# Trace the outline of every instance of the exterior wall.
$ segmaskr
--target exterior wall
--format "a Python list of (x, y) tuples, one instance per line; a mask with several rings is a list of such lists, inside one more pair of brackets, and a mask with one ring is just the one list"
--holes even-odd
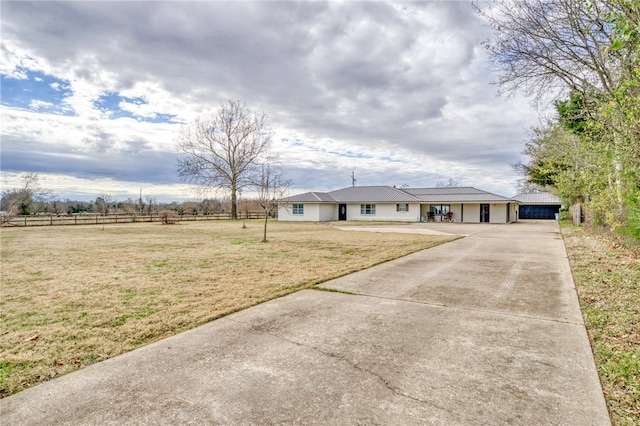
[[(347, 220), (362, 221), (397, 221), (418, 222), (420, 219), (420, 204), (409, 204), (408, 212), (400, 212), (396, 211), (396, 203), (352, 203), (347, 205)], [(375, 215), (361, 215), (361, 204), (375, 204), (376, 208), (376, 212)]]
[(297, 204), (304, 204), (304, 215), (293, 215), (293, 203), (285, 203), (283, 204), (279, 204), (278, 209), (278, 221), (320, 221), (320, 205), (315, 203), (294, 203)]
[(509, 204), (510, 208), (510, 212), (509, 217), (511, 223), (516, 222), (517, 222), (518, 218), (519, 211), (519, 207), (517, 202), (513, 202)]
[[(480, 223), (480, 204), (469, 204), (465, 203), (463, 210), (463, 223)], [(490, 207), (490, 216), (492, 211)]]
[[(318, 204), (319, 210), (319, 221), (334, 221), (338, 220), (338, 205), (334, 204)], [(305, 213), (307, 206), (311, 204), (305, 204)]]
[(452, 213), (453, 213), (453, 222), (461, 222), (462, 218), (461, 219), (462, 209), (462, 205), (460, 204), (450, 204), (450, 208)]
[(498, 204), (490, 203), (490, 214), (489, 218), (491, 223), (507, 223), (507, 209), (506, 204)]
[[(361, 215), (361, 203), (349, 203), (347, 207), (347, 220), (360, 221), (395, 221), (418, 222), (426, 219), (430, 208), (430, 204), (410, 204), (407, 212), (396, 212), (396, 203), (366, 203), (376, 205), (376, 215)], [(314, 222), (325, 221), (338, 221), (338, 205), (329, 203), (295, 203), (304, 205), (304, 215), (293, 215), (293, 203), (285, 203), (278, 206), (278, 220), (285, 221), (310, 221)], [(454, 222), (475, 223), (480, 223), (480, 203), (450, 204), (450, 209), (453, 213)], [(497, 203), (482, 203), (490, 205), (489, 217), (490, 223), (507, 223), (507, 204)], [(518, 207), (517, 203), (509, 203), (509, 219), (511, 223), (517, 221)]]

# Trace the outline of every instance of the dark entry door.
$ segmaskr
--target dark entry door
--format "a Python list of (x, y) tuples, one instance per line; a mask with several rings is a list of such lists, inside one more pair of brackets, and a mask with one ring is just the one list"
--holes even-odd
[(490, 205), (488, 204), (480, 204), (480, 222), (483, 223), (488, 223), (489, 221)]
[(339, 220), (343, 221), (347, 219), (347, 205), (345, 204), (339, 204)]

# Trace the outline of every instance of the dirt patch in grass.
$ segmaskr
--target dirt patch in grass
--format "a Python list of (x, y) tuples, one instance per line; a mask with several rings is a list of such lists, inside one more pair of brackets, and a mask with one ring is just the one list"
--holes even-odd
[(176, 225), (132, 224), (97, 226), (83, 226), (23, 228), (5, 228), (0, 231), (2, 271), (0, 310), (0, 396), (5, 397), (26, 388), (262, 302), (386, 261), (453, 240), (458, 237), (408, 234), (370, 233), (341, 231), (326, 225), (307, 223), (296, 224), (269, 222), (269, 242), (262, 244), (263, 221), (247, 221), (245, 230), (240, 222), (219, 221)]
[(640, 425), (640, 255), (638, 247), (624, 247), (613, 238), (603, 235), (588, 233), (584, 229), (569, 225), (561, 227), (585, 321), (610, 414), (614, 425)]

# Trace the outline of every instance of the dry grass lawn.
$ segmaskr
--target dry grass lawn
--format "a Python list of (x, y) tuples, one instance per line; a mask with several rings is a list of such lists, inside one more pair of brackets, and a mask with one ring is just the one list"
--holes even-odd
[(613, 424), (623, 426), (640, 425), (640, 253), (637, 246), (625, 247), (610, 236), (586, 232), (583, 228), (565, 224), (562, 231), (587, 329), (592, 346), (603, 389)]
[(242, 222), (214, 221), (187, 223), (178, 225), (138, 224), (87, 226), (4, 228), (0, 231), (2, 271), (0, 310), (1, 327), (0, 356), (0, 396), (5, 397), (26, 388), (242, 309), (364, 268), (455, 239), (451, 237), (408, 234), (345, 232), (323, 224), (269, 222), (269, 243), (262, 243), (263, 221), (247, 221), (247, 229), (242, 229)]

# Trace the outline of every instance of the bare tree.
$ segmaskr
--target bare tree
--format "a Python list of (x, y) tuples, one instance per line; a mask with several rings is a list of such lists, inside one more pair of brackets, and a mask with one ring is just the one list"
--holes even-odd
[(95, 199), (94, 205), (95, 211), (102, 213), (102, 230), (106, 229), (105, 228), (105, 224), (106, 218), (110, 210), (112, 202), (111, 194), (105, 194), (102, 196)]
[(137, 206), (138, 206), (138, 201), (133, 199), (130, 197), (124, 201), (122, 205), (122, 209), (126, 214), (130, 214), (131, 215), (135, 214)]
[(147, 196), (146, 199), (146, 203), (144, 204), (143, 205), (147, 215), (153, 215), (153, 214), (158, 212), (158, 208), (156, 199), (152, 196)]
[(459, 182), (456, 180), (452, 178), (449, 178), (447, 182), (438, 181), (436, 184), (436, 187), (457, 187), (459, 186)]
[(41, 204), (45, 202), (48, 196), (51, 196), (51, 191), (42, 188), (39, 183), (41, 179), (37, 173), (25, 173), (20, 176), (22, 183), (21, 188), (14, 188), (3, 191), (1, 195), (1, 209), (6, 211), (10, 214), (27, 215), (38, 212), (36, 204)]
[(633, 74), (633, 51), (618, 50), (614, 53), (609, 49), (613, 36), (613, 27), (606, 19), (620, 3), (607, 1), (557, 0), (501, 0), (489, 2), (490, 6), (483, 10), (477, 5), (479, 11), (495, 31), (495, 40), (484, 44), (500, 72), (499, 85), (504, 93), (521, 90), (525, 93), (540, 98), (557, 95), (564, 96), (570, 91), (576, 91), (587, 97), (602, 92), (612, 95), (625, 75)]
[(215, 114), (201, 116), (188, 126), (182, 128), (177, 140), (177, 148), (184, 156), (178, 160), (178, 173), (183, 181), (205, 186), (220, 188), (229, 191), (231, 198), (231, 219), (237, 219), (237, 199), (239, 191), (252, 184), (252, 176), (256, 171), (258, 159), (268, 154), (272, 138), (272, 132), (268, 125), (266, 115), (254, 112), (238, 101), (230, 101), (221, 105)]
[(51, 208), (53, 213), (57, 215), (63, 214), (63, 213), (67, 211), (68, 208), (67, 203), (56, 198), (53, 198), (50, 202)]
[(222, 205), (220, 201), (216, 199), (213, 199), (205, 198), (200, 203), (203, 214), (206, 215), (213, 213), (222, 211), (223, 209)]
[(196, 202), (183, 202), (181, 206), (180, 207), (182, 214), (187, 215), (197, 215), (198, 210), (198, 206)]
[(265, 215), (263, 239), (262, 242), (267, 242), (267, 228), (268, 220), (278, 205), (277, 200), (283, 197), (284, 193), (290, 184), (290, 180), (286, 179), (282, 170), (276, 163), (274, 157), (269, 157), (267, 161), (260, 166), (260, 172), (254, 181), (254, 185), (258, 194), (258, 201)]

